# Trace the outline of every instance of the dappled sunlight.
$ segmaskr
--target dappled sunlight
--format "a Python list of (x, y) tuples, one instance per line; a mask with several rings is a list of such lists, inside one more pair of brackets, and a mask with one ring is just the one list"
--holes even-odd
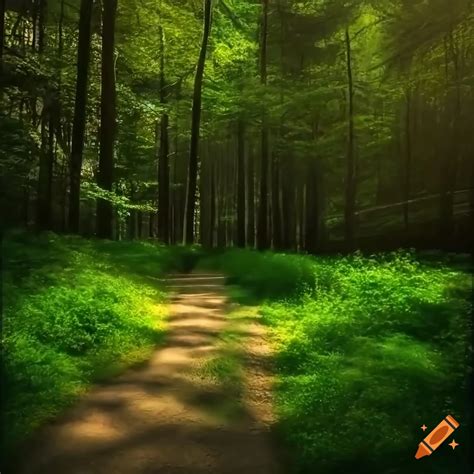
[(112, 415), (102, 411), (97, 410), (89, 412), (81, 419), (65, 425), (59, 432), (58, 440), (68, 440), (69, 450), (77, 449), (78, 444), (83, 445), (94, 445), (95, 443), (116, 441), (122, 438), (125, 433), (122, 425), (114, 419)]
[[(95, 388), (75, 407), (54, 424), (45, 428), (32, 443), (31, 457), (21, 464), (18, 474), (81, 474), (85, 473), (148, 474), (159, 472), (174, 473), (212, 473), (221, 474), (239, 472), (254, 474), (276, 474), (277, 465), (267, 427), (268, 419), (260, 416), (262, 410), (251, 410), (234, 390), (227, 390), (221, 375), (234, 370), (227, 357), (228, 345), (233, 339), (226, 335), (240, 333), (242, 338), (252, 335), (242, 327), (227, 327), (235, 318), (226, 319), (225, 312), (228, 306), (221, 283), (218, 293), (199, 293), (204, 277), (197, 275), (198, 284), (194, 284), (194, 275), (186, 277), (187, 292), (175, 294), (170, 303), (169, 331), (164, 346), (155, 352), (147, 363)], [(214, 360), (223, 360), (223, 369), (216, 367), (217, 380), (211, 383), (202, 370), (208, 363), (212, 365)]]

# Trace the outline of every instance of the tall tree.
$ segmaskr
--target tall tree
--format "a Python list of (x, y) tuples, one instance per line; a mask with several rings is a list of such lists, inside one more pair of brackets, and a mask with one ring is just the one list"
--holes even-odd
[(306, 171), (306, 188), (305, 217), (305, 223), (306, 221), (304, 240), (305, 238), (304, 246), (306, 251), (315, 254), (319, 249), (319, 244), (321, 239), (320, 232), (320, 217), (319, 213), (321, 205), (320, 200), (321, 192), (320, 188), (321, 184), (319, 165), (316, 159), (308, 160)]
[(345, 32), (346, 58), (348, 97), (348, 128), (347, 151), (346, 171), (345, 192), (345, 239), (348, 249), (353, 249), (355, 244), (355, 216), (356, 194), (356, 165), (354, 145), (354, 92), (353, 75), (352, 56), (351, 41), (349, 27), (346, 27)]
[[(102, 47), (102, 58), (101, 105), (100, 150), (99, 169), (97, 179), (98, 186), (108, 192), (112, 191), (114, 175), (114, 150), (116, 131), (116, 88), (114, 55), (115, 37), (115, 25), (117, 5), (117, 0), (103, 0)], [(110, 199), (99, 198), (97, 202), (97, 235), (101, 238), (113, 238), (113, 208)]]
[(410, 89), (407, 89), (406, 94), (405, 121), (405, 159), (403, 177), (403, 217), (405, 230), (408, 230), (409, 222), (409, 204), (411, 184), (411, 171), (412, 153), (411, 120), (411, 111), (412, 97)]
[(170, 209), (169, 197), (170, 193), (169, 178), (169, 135), (168, 131), (169, 125), (169, 116), (166, 110), (166, 87), (165, 64), (165, 41), (163, 28), (160, 24), (159, 30), (160, 44), (160, 102), (163, 108), (160, 126), (160, 142), (158, 163), (158, 236), (159, 240), (165, 243), (169, 243), (170, 235), (169, 225)]
[[(50, 104), (44, 104), (42, 113), (40, 130), (41, 140), (38, 181), (38, 194), (36, 223), (39, 230), (51, 230), (52, 192), (53, 169), (54, 163), (54, 121)], [(49, 121), (49, 129), (46, 128)]]
[(282, 213), (280, 195), (281, 188), (280, 181), (280, 161), (278, 155), (274, 154), (271, 165), (271, 180), (272, 184), (271, 197), (272, 221), (272, 232), (273, 248), (276, 250), (282, 250)]
[(249, 154), (247, 160), (247, 228), (247, 244), (250, 248), (255, 246), (255, 185), (254, 166), (254, 162), (253, 158), (255, 158)]
[[(451, 31), (447, 36), (445, 40), (446, 82), (447, 80), (448, 95), (453, 103), (452, 108), (449, 112), (450, 116), (448, 130), (451, 136), (449, 149), (445, 151), (444, 155), (441, 160), (440, 181), (440, 228), (441, 246), (449, 249), (452, 244), (452, 237), (454, 229), (454, 195), (460, 155), (460, 149), (461, 109), (462, 109), (460, 75), (460, 49), (456, 39)], [(450, 68), (452, 72), (449, 74)]]
[[(55, 155), (54, 136), (55, 120), (54, 116), (55, 112), (55, 105), (58, 99), (57, 92), (48, 91), (42, 98), (43, 105), (42, 107), (40, 131), (41, 140), (38, 179), (37, 208), (37, 227), (42, 230), (47, 230), (52, 228), (52, 214), (53, 178)], [(46, 21), (48, 5), (47, 0), (39, 0), (39, 11), (38, 26), (39, 30), (38, 37), (38, 54), (40, 58), (44, 58), (47, 37), (46, 36)]]
[(0, 74), (2, 73), (3, 69), (3, 58), (5, 39), (5, 20), (6, 4), (6, 0), (0, 0)]
[[(266, 106), (263, 101), (262, 108), (261, 139), (261, 159), (260, 182), (259, 205), (257, 227), (257, 249), (262, 250), (267, 249), (269, 244), (268, 231), (268, 178), (269, 156), (269, 131)], [(261, 32), (260, 37), (260, 82), (265, 90), (267, 83), (267, 53), (268, 31), (268, 12), (269, 0), (262, 0)]]
[(191, 137), (188, 174), (186, 198), (186, 206), (184, 222), (184, 242), (188, 244), (194, 243), (194, 226), (196, 199), (198, 169), (199, 161), (199, 145), (201, 116), (203, 76), (211, 27), (212, 13), (212, 0), (204, 0), (204, 22), (202, 42), (195, 76), (193, 98), (191, 132)]
[(45, 47), (46, 33), (46, 18), (47, 14), (48, 4), (47, 0), (39, 0), (39, 6), (38, 27), (39, 31), (38, 32), (38, 52), (41, 53), (43, 52)]
[[(247, 0), (215, 1), (207, 29), (205, 1), (121, 1), (117, 14), (116, 60), (117, 78), (117, 143), (110, 145), (110, 122), (105, 105), (114, 103), (104, 98), (111, 88), (102, 87), (104, 112), (101, 120), (100, 55), (95, 54), (94, 14), (100, 2), (77, 0), (80, 12), (67, 0), (0, 1), (3, 71), (1, 75), (0, 166), (6, 177), (0, 186), (11, 210), (21, 207), (20, 213), (10, 212), (11, 225), (31, 224), (33, 211), (43, 228), (67, 229), (68, 213), (71, 230), (96, 235), (94, 200), (99, 196), (114, 203), (118, 214), (105, 220), (117, 236), (154, 235), (166, 243), (199, 240), (210, 245), (248, 245), (257, 247), (313, 251), (354, 248), (353, 243), (377, 246), (390, 231), (391, 245), (465, 246), (470, 165), (474, 139), (468, 132), (473, 108), (473, 34), (471, 0), (453, 0), (448, 10), (441, 0), (392, 0), (389, 14), (385, 2), (329, 0), (302, 2), (295, 0), (258, 0), (250, 8)], [(93, 184), (99, 146), (101, 157), (102, 194)], [(184, 146), (191, 125), (190, 103), (194, 102), (192, 147)], [(214, 10), (216, 36), (203, 48), (206, 30), (214, 29)], [(39, 180), (36, 190), (31, 178), (34, 173)], [(86, 117), (86, 96), (92, 107)], [(109, 167), (115, 165), (114, 185)], [(76, 55), (79, 62), (65, 60)], [(80, 219), (79, 210), (89, 218)]]
[(69, 174), (70, 184), (68, 226), (71, 233), (79, 233), (80, 211), (80, 192), (85, 132), (86, 118), (87, 95), (91, 42), (91, 28), (93, 4), (93, 0), (81, 0), (79, 24), (79, 32), (77, 56), (77, 75), (75, 101), (72, 135), (72, 146), (70, 162), (70, 172)]
[(237, 126), (237, 174), (237, 246), (244, 248), (246, 244), (246, 196), (245, 155), (245, 126), (242, 118), (239, 118)]

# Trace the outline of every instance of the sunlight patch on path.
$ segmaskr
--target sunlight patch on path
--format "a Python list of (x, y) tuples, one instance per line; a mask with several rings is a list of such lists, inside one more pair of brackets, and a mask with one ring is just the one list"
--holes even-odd
[[(249, 392), (235, 378), (236, 386), (211, 382), (208, 377), (196, 376), (196, 369), (207, 367), (210, 372), (220, 371), (232, 381), (234, 367), (227, 351), (234, 346), (233, 337), (237, 341), (247, 329), (247, 324), (239, 323), (237, 328), (234, 319), (225, 316), (230, 308), (226, 295), (223, 277), (217, 274), (170, 275), (167, 287), (171, 292), (167, 343), (155, 352), (149, 362), (138, 369), (129, 371), (118, 377), (95, 388), (80, 403), (52, 425), (44, 429), (33, 444), (18, 473), (23, 474), (205, 474), (242, 474), (278, 474), (278, 467), (269, 433), (270, 418), (263, 415), (261, 398), (257, 409), (252, 408), (252, 397), (248, 395), (249, 405), (241, 396)], [(254, 336), (253, 329), (244, 336), (246, 348)], [(271, 406), (268, 396), (263, 402), (271, 412)], [(259, 356), (256, 348), (251, 357), (253, 361)], [(253, 383), (247, 385), (253, 390), (259, 388)], [(269, 390), (268, 383), (258, 390)], [(240, 344), (239, 355), (244, 346)]]

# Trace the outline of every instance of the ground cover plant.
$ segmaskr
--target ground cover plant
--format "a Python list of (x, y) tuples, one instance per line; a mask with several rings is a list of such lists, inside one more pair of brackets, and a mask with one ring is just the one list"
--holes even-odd
[(209, 265), (228, 273), (229, 281), (242, 287), (237, 297), (250, 293), (253, 300), (260, 298), (260, 311), (270, 328), (276, 352), (276, 408), (282, 441), (288, 452), (291, 467), (297, 472), (320, 472), (326, 474), (345, 472), (384, 473), (420, 472), (420, 461), (415, 461), (414, 452), (424, 433), (419, 428), (424, 424), (433, 429), (448, 413), (459, 418), (465, 429), (456, 436), (458, 442), (465, 434), (466, 446), (454, 455), (449, 446), (444, 446), (437, 455), (424, 460), (422, 473), (460, 472), (466, 461), (467, 432), (467, 380), (469, 323), (471, 319), (469, 297), (472, 279), (465, 267), (440, 255), (420, 256), (408, 251), (375, 256), (327, 257), (318, 258), (290, 255), (262, 254), (246, 251), (227, 251), (210, 259)]
[(187, 268), (194, 257), (194, 249), (166, 247), (144, 242), (114, 242), (87, 240), (76, 237), (60, 237), (54, 234), (44, 234), (38, 237), (20, 233), (8, 236), (3, 243), (3, 355), (4, 418), (2, 426), (7, 435), (2, 450), (10, 449), (47, 420), (53, 417), (89, 388), (93, 382), (112, 375), (147, 358), (164, 334), (165, 294), (159, 279), (167, 271), (180, 271)]
[[(471, 317), (469, 301), (471, 286), (470, 266), (464, 257), (449, 258), (440, 254), (422, 255), (406, 251), (365, 257), (361, 255), (320, 257), (239, 250), (205, 252), (198, 247), (169, 247), (150, 242), (111, 242), (43, 234), (38, 237), (21, 233), (8, 236), (4, 242), (4, 362), (5, 425), (9, 449), (84, 393), (93, 383), (147, 358), (164, 334), (165, 296), (161, 278), (168, 272), (187, 272), (195, 265), (227, 274), (230, 294), (238, 301), (257, 305), (261, 318), (268, 325), (275, 352), (275, 404), (281, 448), (287, 452), (289, 470), (300, 473), (319, 472), (331, 474), (345, 471), (388, 474), (420, 472), (414, 453), (423, 433), (419, 428), (424, 424), (431, 428), (450, 412), (463, 425), (455, 439), (462, 444), (455, 454), (445, 445), (436, 456), (424, 460), (423, 472), (434, 473), (463, 469), (466, 457), (467, 405), (467, 369), (470, 358), (468, 340)], [(237, 381), (241, 363), (233, 350), (203, 365), (203, 374), (225, 384)], [(229, 330), (222, 336), (235, 342), (238, 334)]]

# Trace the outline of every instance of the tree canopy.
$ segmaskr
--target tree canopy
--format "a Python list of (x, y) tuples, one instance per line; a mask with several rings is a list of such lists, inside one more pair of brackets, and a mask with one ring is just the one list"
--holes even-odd
[(239, 245), (315, 252), (331, 248), (344, 249), (376, 245), (383, 235), (388, 246), (417, 245), (422, 241), (446, 247), (462, 245), (472, 191), (474, 142), (469, 126), (473, 108), (473, 57), (472, 0), (455, 0), (447, 9), (444, 0), (340, 0), (184, 1), (121, 0), (111, 22), (109, 2), (51, 0), (3, 1), (0, 11), (1, 63), (0, 165), (2, 169), (3, 206), (6, 226), (25, 226), (113, 238), (157, 237), (164, 242), (179, 243), (197, 241), (207, 246)]

